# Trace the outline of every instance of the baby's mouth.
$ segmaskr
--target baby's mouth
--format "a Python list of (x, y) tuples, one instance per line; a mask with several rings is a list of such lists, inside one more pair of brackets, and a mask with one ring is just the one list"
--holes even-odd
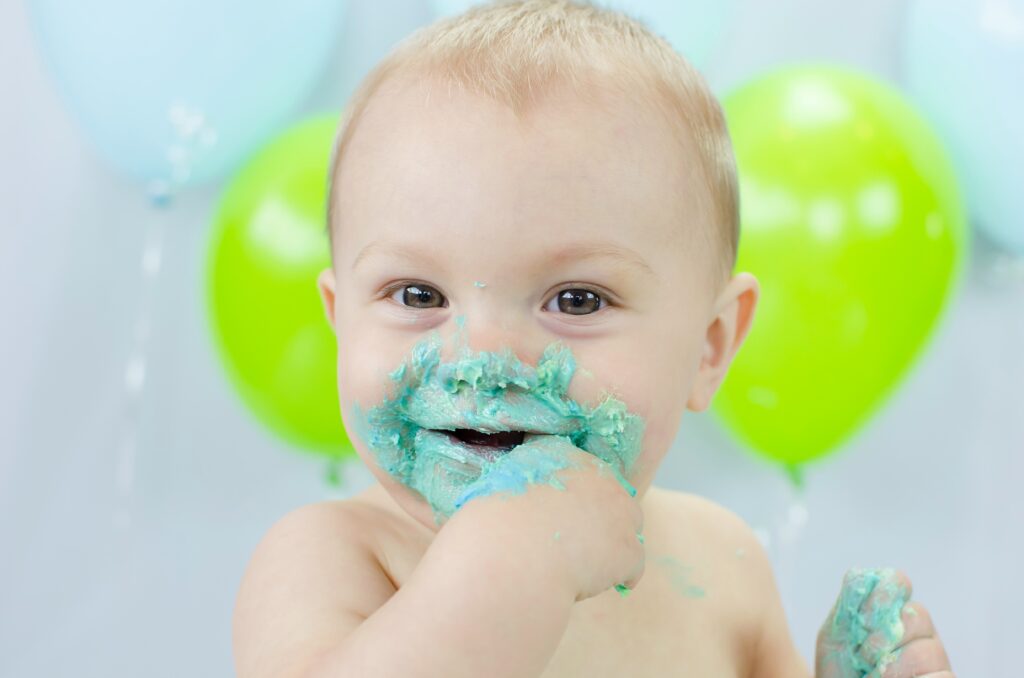
[(491, 433), (479, 431), (473, 429), (457, 428), (453, 430), (433, 429), (439, 433), (445, 434), (455, 442), (460, 443), (466, 448), (474, 453), (489, 459), (493, 459), (502, 456), (513, 448), (523, 443), (526, 431), (504, 431)]

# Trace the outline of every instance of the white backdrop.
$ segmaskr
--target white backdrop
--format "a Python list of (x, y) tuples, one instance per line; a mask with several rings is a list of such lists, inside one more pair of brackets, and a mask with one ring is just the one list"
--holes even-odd
[[(323, 463), (284, 447), (260, 428), (231, 392), (216, 361), (205, 322), (201, 285), (206, 229), (219, 186), (185, 193), (165, 216), (159, 275), (151, 289), (141, 284), (140, 262), (152, 214), (139, 187), (108, 169), (83, 139), (40, 62), (21, 2), (2, 0), (0, 9), (0, 195), (5, 215), (0, 221), (0, 676), (231, 676), (230, 616), (237, 584), (253, 547), (271, 523), (295, 506), (364, 487), (369, 477), (360, 467), (345, 467), (345, 487), (333, 491), (322, 481)], [(657, 480), (664, 486), (701, 493), (737, 512), (762, 533), (774, 561), (797, 644), (810, 662), (816, 630), (830, 608), (846, 567), (894, 565), (910, 572), (917, 597), (930, 607), (959, 676), (1016, 676), (1024, 570), (1024, 278), (979, 240), (964, 288), (934, 340), (887, 408), (846, 448), (808, 470), (806, 495), (796, 498), (776, 470), (734, 445), (708, 414), (688, 415)], [(885, 0), (846, 3), (835, 0), (746, 0), (707, 71), (719, 92), (771, 64), (807, 58), (842, 60), (897, 82), (901, 4)], [(425, 0), (354, 1), (332, 71), (300, 115), (338, 109), (362, 73), (396, 40), (431, 18)], [(125, 376), (136, 320), (144, 304), (153, 315), (133, 464), (124, 466)]]

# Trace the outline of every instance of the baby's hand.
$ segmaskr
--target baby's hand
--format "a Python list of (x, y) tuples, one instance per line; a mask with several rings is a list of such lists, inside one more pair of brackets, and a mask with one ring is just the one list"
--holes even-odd
[(873, 569), (854, 569), (846, 572), (840, 594), (829, 616), (819, 632), (817, 643), (816, 678), (954, 678), (948, 658), (926, 608), (918, 602), (909, 602), (913, 585), (903, 572), (891, 568)]
[[(455, 502), (458, 508), (450, 522), (464, 525), (473, 513), (473, 522), (481, 529), (499, 524), (520, 543), (532, 543), (530, 558), (549, 559), (549, 570), (564, 573), (561, 578), (571, 589), (577, 602), (617, 586), (623, 595), (638, 582), (644, 570), (644, 551), (642, 539), (643, 514), (633, 488), (614, 468), (596, 456), (574, 446), (565, 437), (550, 435), (531, 435), (525, 442), (502, 458)], [(514, 548), (510, 537), (508, 548)]]

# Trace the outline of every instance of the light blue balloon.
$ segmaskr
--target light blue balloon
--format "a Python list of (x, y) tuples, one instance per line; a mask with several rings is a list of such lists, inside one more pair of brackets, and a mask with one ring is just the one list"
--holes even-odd
[(1024, 0), (917, 0), (910, 5), (905, 50), (906, 84), (912, 96), (937, 129), (951, 150), (975, 225), (999, 246), (1024, 255), (1024, 211), (1021, 207), (1021, 195), (1024, 190)]
[[(735, 0), (596, 0), (593, 4), (616, 10), (643, 21), (654, 32), (662, 36), (679, 52), (698, 69), (703, 69), (719, 43), (724, 30), (735, 10)], [(460, 13), (473, 5), (483, 4), (482, 0), (432, 0), (435, 11), (440, 17)]]
[(337, 41), (345, 0), (91, 0), (80, 2), (61, 0), (30, 0), (28, 4), (39, 47), (68, 105), (102, 155), (117, 168), (138, 179), (175, 186), (196, 185), (226, 175), (287, 123), (319, 78)]

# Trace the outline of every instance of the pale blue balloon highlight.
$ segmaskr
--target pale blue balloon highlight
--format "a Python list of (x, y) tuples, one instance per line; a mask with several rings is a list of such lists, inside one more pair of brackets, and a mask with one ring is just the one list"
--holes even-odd
[(198, 184), (227, 174), (287, 123), (318, 80), (337, 42), (346, 0), (90, 0), (82, 3), (59, 0), (30, 0), (29, 7), (38, 46), (74, 116), (105, 159), (134, 178), (176, 185)]
[(1024, 212), (1021, 208), (1021, 194), (1024, 189), (1024, 0), (916, 0), (909, 7), (905, 48), (906, 84), (913, 98), (933, 123), (950, 150), (967, 195), (973, 224), (998, 245), (1024, 256)]

